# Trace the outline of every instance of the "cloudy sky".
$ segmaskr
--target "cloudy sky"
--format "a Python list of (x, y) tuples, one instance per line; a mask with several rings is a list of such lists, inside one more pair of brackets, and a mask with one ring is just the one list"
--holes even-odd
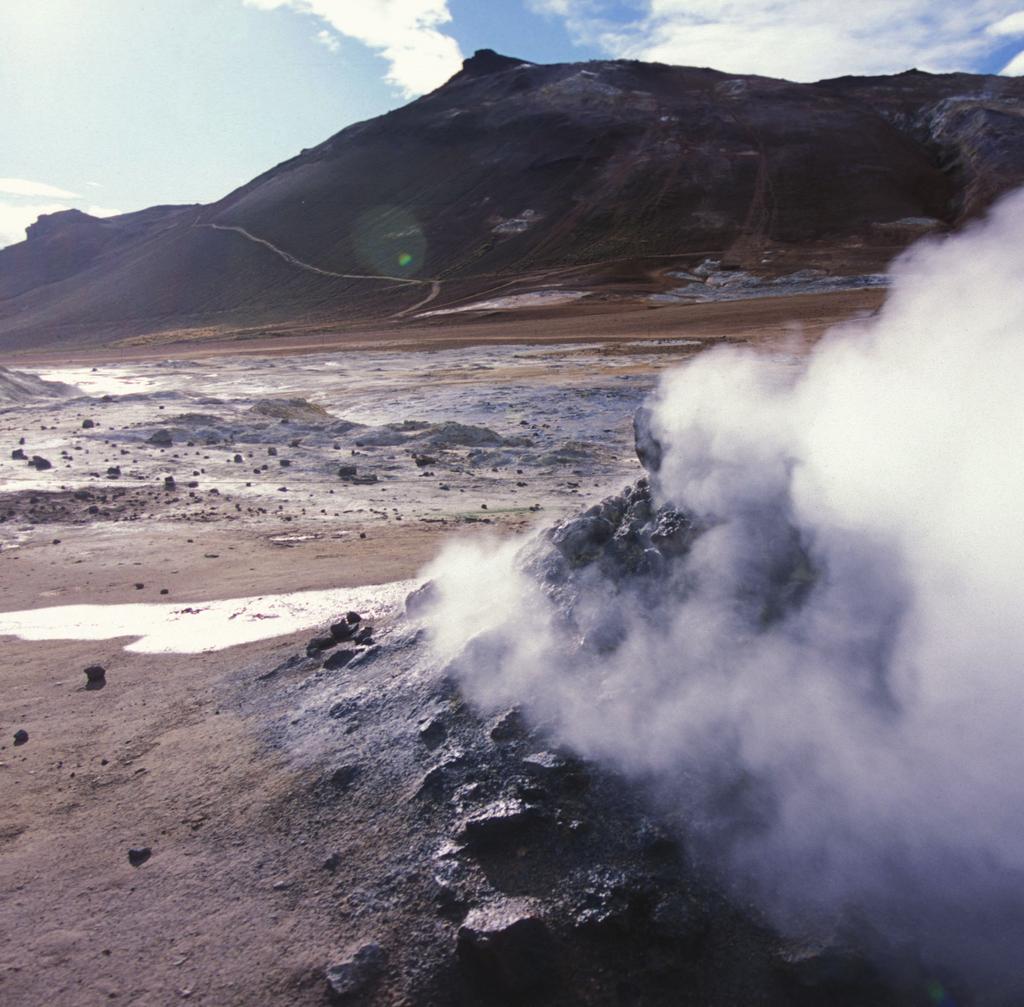
[(614, 57), (646, 59), (808, 80), (845, 74), (898, 72), (913, 66), (935, 72), (954, 70), (1024, 74), (1024, 0), (861, 0), (843, 5), (831, 0), (0, 0), (0, 246), (23, 238), (24, 227), (42, 213), (75, 206), (100, 216), (161, 203), (208, 202), (352, 122), (381, 113), (443, 83), (475, 49), (488, 47), (540, 63)]

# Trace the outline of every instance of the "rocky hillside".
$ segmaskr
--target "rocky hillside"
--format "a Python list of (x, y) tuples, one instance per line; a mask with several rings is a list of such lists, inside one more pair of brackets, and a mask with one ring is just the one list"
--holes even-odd
[(162, 331), (398, 321), (491, 298), (553, 289), (628, 299), (667, 289), (672, 270), (690, 271), (709, 258), (722, 266), (777, 278), (813, 266), (834, 277), (876, 271), (919, 234), (957, 226), (1024, 179), (1024, 79), (911, 71), (890, 77), (847, 78), (804, 84), (700, 69), (622, 61), (537, 66), (483, 50), (443, 87), (396, 111), (349, 127), (208, 206), (158, 207), (101, 221), (74, 210), (42, 217), (23, 243), (0, 250), (0, 347), (67, 344)]

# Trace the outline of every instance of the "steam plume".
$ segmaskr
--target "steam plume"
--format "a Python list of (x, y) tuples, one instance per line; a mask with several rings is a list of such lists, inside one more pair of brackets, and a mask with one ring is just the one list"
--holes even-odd
[(647, 782), (679, 809), (693, 834), (745, 890), (755, 892), (782, 927), (830, 929), (860, 918), (891, 946), (908, 941), (929, 961), (945, 963), (977, 991), (996, 999), (1024, 994), (1018, 953), (1024, 939), (1024, 294), (1024, 192), (1004, 199), (987, 220), (950, 239), (920, 243), (894, 263), (892, 291), (879, 317), (834, 329), (798, 367), (743, 350), (716, 350), (665, 376), (652, 403), (652, 431), (663, 449), (654, 496), (692, 514), (700, 532), (659, 578), (618, 577), (605, 564), (579, 571), (571, 595), (534, 574), (548, 543), (451, 547), (434, 566), (441, 601), (433, 614), (436, 647), (460, 669), (468, 693), (482, 704), (520, 703), (581, 752)]

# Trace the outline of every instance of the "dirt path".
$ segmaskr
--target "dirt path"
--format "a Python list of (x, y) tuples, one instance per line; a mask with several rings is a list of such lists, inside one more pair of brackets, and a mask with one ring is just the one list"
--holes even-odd
[(256, 236), (242, 227), (229, 225), (210, 224), (198, 226), (207, 226), (215, 230), (236, 232), (250, 241), (265, 247), (292, 265), (310, 272), (329, 277), (354, 280), (376, 280), (408, 285), (439, 285), (439, 281), (381, 275), (347, 274), (326, 270), (301, 260), (265, 239)]

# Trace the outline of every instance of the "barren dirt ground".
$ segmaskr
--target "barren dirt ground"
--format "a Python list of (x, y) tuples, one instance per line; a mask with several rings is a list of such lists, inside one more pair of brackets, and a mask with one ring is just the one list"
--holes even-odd
[[(758, 328), (751, 303), (737, 307), (739, 317), (698, 312), (694, 330), (620, 331), (565, 318), (554, 327), (562, 343), (526, 352), (505, 342), (530, 343), (537, 321), (504, 324), (474, 346), (465, 328), (435, 335), (452, 356), (388, 348), (309, 346), (314, 357), (266, 357), (296, 350), (284, 343), (205, 348), (202, 363), (164, 364), (176, 352), (146, 348), (135, 362), (105, 350), (73, 361), (35, 360), (70, 381), (111, 381), (80, 399), (0, 409), (0, 613), (84, 603), (188, 602), (388, 582), (413, 577), (453, 534), (515, 534), (588, 504), (639, 473), (632, 455), (629, 417), (662, 368), (721, 338), (788, 345), (793, 331), (778, 301), (766, 328)], [(0, 1003), (21, 1005), (314, 1004), (324, 1001), (323, 969), (347, 939), (326, 857), (354, 842), (340, 819), (312, 830), (301, 800), (312, 776), (265, 741), (263, 714), (246, 692), (254, 670), (303, 646), (312, 629), (198, 655), (125, 652), (127, 640), (0, 640), (0, 786), (4, 795), (0, 846)], [(865, 294), (802, 306), (806, 333), (874, 305)], [(284, 396), (326, 411), (285, 420), (251, 412), (254, 401)], [(21, 438), (55, 465), (40, 473), (9, 457)], [(366, 485), (338, 479), (336, 468), (353, 463), (379, 481)], [(83, 669), (96, 663), (107, 667), (107, 687), (86, 691)], [(128, 862), (130, 847), (151, 847), (150, 859), (137, 868)], [(171, 448), (146, 443), (160, 428), (173, 431)], [(27, 744), (11, 743), (19, 728), (29, 733)]]

